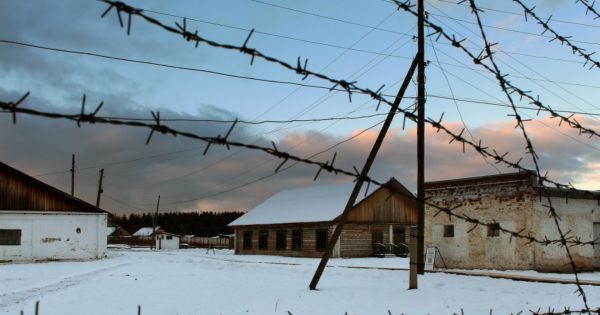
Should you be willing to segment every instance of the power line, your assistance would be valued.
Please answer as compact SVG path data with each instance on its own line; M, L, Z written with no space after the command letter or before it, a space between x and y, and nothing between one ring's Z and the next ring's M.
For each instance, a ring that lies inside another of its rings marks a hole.
M0 43L17 45L44 50L66 53L80 55L84 55L106 59L149 65L180 70L191 71L241 79L268 83L288 85L328 90L332 90L331 87L315 85L304 83L290 81L278 80L247 76L228 73L198 68L187 67L142 60L107 55L90 52L52 47L9 40L0 39ZM536 79L520 76L514 76L514 77L548 82L572 85L594 88L600 88L600 86L589 85L577 83L556 81L544 79ZM480 72L484 72L486 70L474 69L462 63L458 65L454 64L444 63L451 66L458 67ZM381 54L380 56L404 58L406 57L388 54ZM344 91L335 87L334 91ZM394 95L385 95L392 97Z
M570 102L562 96L549 89L542 85L534 81L538 81L526 76L520 71L506 62L504 62L505 65L514 71L521 75L521 77L526 79L560 99L566 103L580 110L582 110L580 107ZM546 79L542 74L528 66L522 63L518 60L508 54L504 53L510 58L514 60L526 68L533 72L547 81L554 84L560 88L564 90L569 94L573 95L573 93L565 89L554 81ZM459 32L442 21L434 17L440 23L457 34L464 37L467 41L475 43ZM459 25L481 39L481 35L474 32L470 29L459 23ZM429 5L440 12L445 15L445 13L433 5ZM464 65L463 63L455 58L445 54L457 62ZM597 107L595 106L582 99L585 102L589 104L593 107ZM576 96L577 98L581 99L580 97ZM514 77L520 77L518 76L511 76Z
M510 11L506 10L496 9L493 8L480 6L478 4L478 8L483 10L512 15L523 17L525 16L523 13L519 12ZM589 27L600 28L600 25L591 24L574 21L559 19L552 17L552 21L567 24L577 25L582 26ZM469 5L454 1L446 0L436 0L442 2L452 4L460 6L469 7ZM546 20L550 17L541 17Z
M316 13L289 7L259 0L250 0L250 1L293 12L316 17L329 20L343 23L356 26L363 27L373 27L371 26L357 22ZM546 35L542 35L538 33L527 32L519 30L487 25L483 25L486 27L495 28L500 30L507 31L540 37L549 38L553 38ZM414 34L408 34L390 29L384 28L375 28L376 30L391 33L399 34L407 36L414 36ZM600 45L600 43L596 42L580 41L575 41L577 42L595 45ZM380 1L388 3L394 4L393 0L380 0ZM474 22L469 21L461 20L470 23ZM452 19L460 20L461 19L451 18Z
M453 99L453 102L458 113L463 126L469 135L472 141L476 141L470 129L467 125L465 121L461 111L456 100L455 101L454 91L446 73L443 68L439 62L439 58L436 50L433 44L433 39L429 38L434 55L436 59L440 65L440 69L446 82ZM488 161L487 157L484 157L484 162L496 170L499 175L501 172L499 168L489 161Z
M96 53L92 52L59 48L4 39L0 39L0 43L5 44L10 44L43 50L95 57L106 59L154 66L179 70L198 72L222 76L268 83L291 85L303 87L326 89L330 90L330 87L326 87L291 81L277 80L248 76L228 73L206 69L190 67L161 63L145 60L135 59ZM513 76L515 77L538 81L551 82L561 84L600 89L600 86L581 83L532 78L520 76ZM376 52L362 51L368 53L386 57L391 57L403 59L410 59L410 57ZM485 72L485 70L475 69L468 66L448 63L442 63L450 66L474 70L475 71ZM340 45L339 49L354 50L354 47L341 47ZM341 89L334 89L338 91L344 91ZM508 53L506 51L501 52Z
M299 164L301 162L295 162L290 165L283 168L276 172L269 174L239 185L234 186L225 190L220 191L213 193L190 199L173 201L164 203L167 205L173 205L187 203L213 197L241 189L248 186L276 175L284 172ZM313 154L306 159L311 159L319 155L329 151L337 147L358 137L368 131L383 123L383 120L377 123L348 138L336 143L333 145L323 150Z
M181 150L148 156L131 159L128 160L116 161L103 164L99 164L85 167L77 168L77 171L82 171L95 169L123 164L126 164L139 161L157 158L160 157L172 155L191 151L199 149L184 149L186 150ZM62 170L60 171L56 171L38 174L31 177L41 177L66 173L71 170ZM0 111L3 113L7 113L7 111Z

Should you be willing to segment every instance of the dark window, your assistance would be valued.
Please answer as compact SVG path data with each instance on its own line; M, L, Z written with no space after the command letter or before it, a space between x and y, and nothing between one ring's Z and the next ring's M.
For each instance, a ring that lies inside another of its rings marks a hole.
M252 231L244 231L243 234L243 249L252 249Z
M279 250L285 250L287 245L287 231L285 230L278 230L276 236L276 249Z
M10 246L21 245L21 230L15 229L0 229L0 245L5 245Z
M326 229L320 229L316 230L316 250L325 250L327 246L328 236L328 230Z
M487 236L490 237L499 237L500 233L500 225L496 223L495 224L489 225L487 227Z
M258 236L259 234L259 243L258 245L259 249L266 250L268 247L268 236L269 234L267 230L260 230Z
M172 238L172 236L168 235L166 237L167 240L171 240Z
M383 243L383 232L381 231L373 231L372 234L372 243L374 244Z
M449 238L454 237L454 225L444 225L444 227L443 236Z
M292 231L292 249L295 250L301 250L302 248L302 234L303 234L301 229L297 229Z

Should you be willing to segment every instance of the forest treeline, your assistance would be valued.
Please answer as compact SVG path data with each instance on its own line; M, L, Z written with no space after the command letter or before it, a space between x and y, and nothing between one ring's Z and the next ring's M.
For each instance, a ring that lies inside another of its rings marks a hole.
M244 212L208 212L192 213L173 212L169 213L158 213L157 225L167 232L183 235L208 236L213 236L221 234L228 234L233 233L233 230L227 227L229 223L241 216ZM142 214L132 214L112 217L111 223L122 227L132 234L142 227L151 227L153 213L144 213Z

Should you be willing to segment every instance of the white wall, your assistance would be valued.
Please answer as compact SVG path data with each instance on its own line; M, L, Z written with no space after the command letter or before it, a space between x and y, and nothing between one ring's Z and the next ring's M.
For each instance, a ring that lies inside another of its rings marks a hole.
M160 250L169 249L179 249L180 243L180 238L177 236L172 235L170 240L166 238L170 235L160 234L156 236L156 245L155 243L156 248Z
M107 240L107 215L102 213L41 212L37 211L4 211L0 212L0 229L21 229L21 245L0 245L0 260L19 261L68 259L86 259L101 258L105 256Z

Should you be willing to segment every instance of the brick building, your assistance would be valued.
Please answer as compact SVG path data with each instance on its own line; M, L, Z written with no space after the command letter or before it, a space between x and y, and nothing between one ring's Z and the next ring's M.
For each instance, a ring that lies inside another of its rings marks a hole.
M489 222L495 221L505 229L529 232L538 239L559 239L555 221L548 215L547 196L550 196L553 205L560 217L563 231L570 231L570 236L578 237L582 240L600 239L600 193L586 193L578 191L566 191L548 187L541 201L534 173L516 173L439 181L426 183L425 191L429 201L445 207L462 206L455 211ZM469 223L440 214L434 217L437 211L434 207L426 206L425 229L425 247L434 246L438 248L448 268L503 269L530 269L542 271L570 271L564 248L553 245L526 244L525 240L512 238L493 227L475 227ZM570 247L578 268L585 270L600 269L600 244L593 246Z
M235 231L235 254L262 254L291 256L318 257L322 256L335 227L336 222L343 211L354 185L354 183L337 185L315 186L279 192L263 202L230 224ZM333 257L359 257L372 256L374 252L374 244L407 244L408 226L416 225L417 219L416 205L411 193L393 177L386 185L393 185L395 189L406 192L406 196L391 194L389 190L382 186L366 196L362 190L351 213L333 253Z

